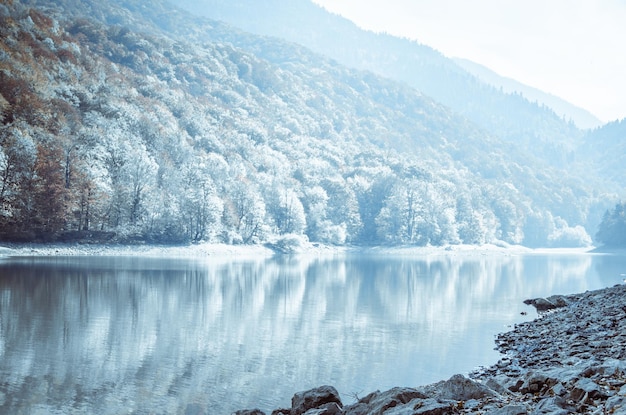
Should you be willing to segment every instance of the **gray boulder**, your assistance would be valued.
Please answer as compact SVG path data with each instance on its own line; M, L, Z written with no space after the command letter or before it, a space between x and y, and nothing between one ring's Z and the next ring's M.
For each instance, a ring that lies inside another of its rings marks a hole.
M535 299L530 299L524 300L525 304L534 306L538 313L539 312L543 312L558 308L557 305L545 298L537 298Z
M448 400L465 401L473 399L495 398L499 396L497 393L487 386L481 383L468 378L460 374L455 374L448 380L439 382L425 387L421 389L427 396L442 400Z
M540 371L529 371L526 375L523 383L519 390L521 393L526 394L528 393L533 394L544 392L547 388L551 387L556 384L557 384L557 380L550 377L544 373Z
M528 299L524 301L525 304L534 306L538 312L544 312L555 309L565 307L571 304L571 299L565 296L561 295L554 295L547 298L542 298Z
M500 408L494 409L485 413L488 415L525 415L529 412L525 405L517 404L511 404Z
M571 399L576 402L581 402L585 403L588 399L606 399L608 396L604 389L592 380L587 378L583 378L578 381L575 385L570 394Z
M335 403L340 408L343 406L340 399L339 394L333 386L324 385L307 391L298 392L293 396L292 401L291 415L300 415L304 414L311 409L320 409L324 404Z
M332 402L334 403L328 403L321 406L317 408L310 409L303 414L305 415L343 415L342 409L337 405L339 404Z
M390 409L401 407L417 399L424 399L429 398L423 393L414 388L402 387L396 387L384 392L377 391L368 395L355 404L344 407L344 415L377 415L388 414ZM396 408L396 411L401 410Z
M531 413L531 414L536 415L542 414L557 415L565 415L577 412L576 408L569 406L563 398L557 397L552 397L541 400Z

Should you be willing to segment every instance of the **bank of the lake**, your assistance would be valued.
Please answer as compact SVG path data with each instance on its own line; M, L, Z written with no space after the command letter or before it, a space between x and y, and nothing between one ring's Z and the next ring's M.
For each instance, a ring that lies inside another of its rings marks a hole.
M613 287L567 296L558 296L532 301L543 313L538 319L517 325L509 332L499 335L496 341L497 349L505 355L496 365L473 372L470 376L456 375L448 380L417 388L399 387L383 392L375 391L349 405L342 405L339 395L331 385L294 394L291 408L274 410L271 415L400 415L476 413L496 415L585 413L626 415L626 285L620 284ZM262 415L259 410L241 410L236 415Z
M157 257L185 257L264 258L279 254L294 254L313 255L357 253L371 255L415 256L438 255L461 255L465 256L498 254L507 255L530 254L584 254L595 253L593 247L533 249L517 245L500 244L428 246L401 245L395 246L335 246L304 242L286 251L277 248L276 244L242 245L235 245L216 243L205 243L178 245L120 244L56 243L52 244L18 243L0 243L0 257L5 256L134 256Z
M210 244L168 245L161 245L139 244L134 245L114 244L29 244L6 244L0 245L0 256L12 256L16 257L31 256L134 256L157 257L239 257L257 257L262 258L271 256L275 252L270 248L263 245L244 245Z

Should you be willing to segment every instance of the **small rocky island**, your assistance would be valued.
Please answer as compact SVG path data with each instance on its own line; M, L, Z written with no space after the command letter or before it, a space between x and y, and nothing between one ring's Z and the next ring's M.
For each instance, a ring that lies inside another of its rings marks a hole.
M448 380L417 388L398 387L382 392L373 392L351 404L344 406L334 386L322 386L311 390L296 393L292 399L292 408L272 410L271 415L411 415L426 414L431 415L471 413L497 415L538 414L568 414L573 413L626 415L626 284L569 296L556 296L525 301L536 307L541 317L533 321L517 325L513 330L497 336L496 347L504 356L498 363L491 367L478 370L468 376L456 375ZM237 411L235 415L267 415L258 409Z

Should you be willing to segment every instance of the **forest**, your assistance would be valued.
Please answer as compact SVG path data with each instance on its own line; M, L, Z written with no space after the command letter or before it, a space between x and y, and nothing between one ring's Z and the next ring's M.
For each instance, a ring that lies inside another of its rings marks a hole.
M572 162L565 167L555 166L510 140L504 140L406 84L344 66L295 44L270 38L251 35L206 19L188 19L194 36L174 36L148 20L139 21L132 2L81 2L91 7L92 14L69 13L73 1L47 2L46 8L15 0L0 5L0 241L73 241L143 243L222 242L232 244L254 244L293 239L328 244L405 244L428 245L501 243L534 246L588 246L605 210L616 202L615 188L578 174L575 151L565 154ZM165 2L153 1L161 27L173 24L186 15ZM248 45L246 49L230 42L210 40L210 30Z
M596 240L606 246L611 248L622 247L626 247L626 203L620 202L612 209L606 211L600 224L596 236Z

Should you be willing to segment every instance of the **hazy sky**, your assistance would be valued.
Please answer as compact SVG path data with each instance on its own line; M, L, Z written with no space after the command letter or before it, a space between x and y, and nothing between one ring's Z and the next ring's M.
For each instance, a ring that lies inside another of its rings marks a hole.
M344 16L363 28L410 38L439 50L446 56L466 58L488 67L498 73L553 94L589 111L604 121L626 118L626 0L377 0L312 0L327 9Z

